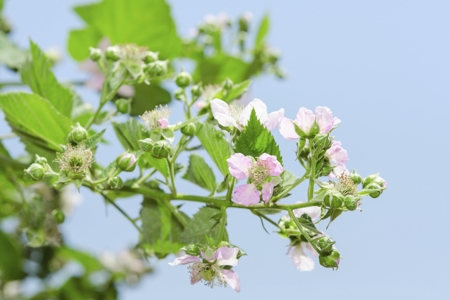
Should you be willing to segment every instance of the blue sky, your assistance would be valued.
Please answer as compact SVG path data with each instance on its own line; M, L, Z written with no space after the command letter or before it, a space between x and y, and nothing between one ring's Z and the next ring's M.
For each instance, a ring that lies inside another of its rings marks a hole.
M370 299L444 299L450 277L447 270L450 266L448 232L450 226L446 185L449 145L448 139L450 102L450 42L448 33L450 1L292 1L230 0L226 1L172 0L171 4L180 34L185 34L208 13L228 12L232 17L249 10L258 21L266 11L271 16L270 44L283 52L281 64L288 72L288 78L282 81L269 76L260 77L251 84L251 96L260 98L267 103L270 112L284 106L288 117L294 118L299 107L328 106L343 122L334 134L348 152L350 159L348 167L355 168L364 176L378 172L388 181L388 190L378 199L364 199L363 212L347 213L332 224L327 232L337 241L336 245L344 258L337 272L319 266L312 272L298 272L285 254L287 242L274 233L268 234L263 231L258 220L246 211L229 210L229 232L232 242L244 248L249 256L242 258L236 270L241 279L241 294L229 289L216 288L212 290L199 284L191 286L186 268L167 266L167 260L159 262L154 273L134 288L122 288L122 299L178 298L215 299L239 298L244 299L301 298ZM29 36L44 49L55 45L65 53L64 62L55 68L58 78L69 80L85 78L65 51L68 29L81 27L83 22L69 9L73 5L90 1L71 1L44 0L38 1L11 0L6 3L5 13L14 25L13 39L25 48ZM105 213L103 201L83 189L84 202L63 226L69 243L98 253L107 250L118 251L137 242L137 234L131 225L111 208ZM287 169L301 174L301 167L294 162L295 143L286 141L276 132L276 137L281 146ZM119 202L130 214L137 215L140 206L139 198ZM106 163L122 151L116 142L98 159ZM304 200L305 186L300 186L288 201ZM92 103L96 101L95 93L79 90L83 97ZM16 143L8 142L18 155L22 149ZM5 122L0 120L0 133L8 132ZM12 79L9 75L1 71L0 81ZM187 210L194 214L195 206L190 205ZM180 190L191 188L189 184L183 184Z

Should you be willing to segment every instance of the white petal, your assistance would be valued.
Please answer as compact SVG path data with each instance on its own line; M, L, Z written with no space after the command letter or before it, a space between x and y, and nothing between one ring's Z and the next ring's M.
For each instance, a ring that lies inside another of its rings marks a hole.
M297 217L301 217L301 215L306 214L310 216L313 221L320 216L321 212L321 208L316 206L310 206L312 207L308 207L297 209L296 209L293 211L295 216Z
M267 106L259 99L256 98L250 102L244 109L241 114L239 118L239 122L242 126L246 126L250 118L251 113L253 109L255 109L256 115L262 124L263 123L267 120Z
M304 252L301 244L299 245L294 247L290 255L292 261L297 269L301 271L309 271L313 270L314 266L314 262L313 261L310 257L306 256Z
M219 99L215 99L211 101L211 109L214 117L218 122L221 125L226 127L231 126L237 127L237 126L236 122L232 116L227 103Z
M279 125L281 120L284 116L284 109L280 109L280 110L275 112L271 112L267 117L266 121L264 123L265 127L270 131L275 128Z
M185 255L183 256L177 257L173 262L169 263L168 264L172 266L178 265L182 265L196 262L200 262L200 260L197 256Z
M319 255L312 245L309 243L302 243L303 247L304 245L305 247L311 255L315 257L319 257Z
M238 276L234 271L230 270L223 269L222 272L227 283L232 288L237 292L240 292L240 281Z

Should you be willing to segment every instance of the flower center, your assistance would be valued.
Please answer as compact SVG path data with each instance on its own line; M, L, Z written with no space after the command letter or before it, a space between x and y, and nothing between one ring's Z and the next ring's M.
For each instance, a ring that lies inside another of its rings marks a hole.
M266 165L255 164L251 169L249 173L250 177L256 185L260 185L266 180L269 175L269 170Z
M337 177L338 181L335 188L344 196L349 195L356 195L357 187L357 185L353 182L349 176L343 173Z
M236 103L234 103L230 105L229 106L231 116L235 119L238 124L239 122L239 118L244 108L244 106L240 104Z

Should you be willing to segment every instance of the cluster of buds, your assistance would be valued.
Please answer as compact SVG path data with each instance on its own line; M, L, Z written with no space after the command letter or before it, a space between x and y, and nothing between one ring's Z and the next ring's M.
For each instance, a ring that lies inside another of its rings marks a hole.
M97 61L102 68L109 62L113 62L112 69L114 75L111 82L124 81L125 84L138 84L144 82L148 84L150 79L165 75L168 69L168 61L162 61L158 59L158 53L156 52L148 51L146 47L140 47L134 44L126 44L122 45L109 46L104 52L100 49L96 48L90 48L90 57L92 61Z
M191 277L191 284L194 284L200 281L204 282L206 286L213 288L215 286L221 286L225 287L228 285L236 291L240 293L240 283L238 275L231 269L238 264L239 258L246 254L240 248L233 246L226 242L222 242L217 246L205 246L192 244L182 248L182 249L186 254L177 258L172 262L168 264L172 266L190 264L189 269Z
M57 174L52 170L52 169L50 165L48 164L47 159L36 154L36 158L34 162L28 168L24 170L24 172L28 177L34 181L38 181L42 180L44 176L52 176Z

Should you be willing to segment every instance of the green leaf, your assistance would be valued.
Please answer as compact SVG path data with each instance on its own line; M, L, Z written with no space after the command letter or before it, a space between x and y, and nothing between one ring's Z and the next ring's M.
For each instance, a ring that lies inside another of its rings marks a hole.
M69 32L68 45L68 51L72 56L75 60L80 61L89 58L89 47L97 47L102 37L101 33L92 27L88 27L86 28L77 30L73 30Z
M251 156L255 158L259 157L261 154L265 153L276 156L278 161L282 164L282 159L280 151L278 145L277 145L273 136L261 123L257 118L255 110L253 109L248 123L241 133L235 145L237 153L241 153L247 156Z
M59 112L46 100L34 94L20 93L7 93L0 95L0 107L3 111L9 124L13 130L27 146L27 150L31 153L37 153L42 156L54 156L55 151L61 151L60 145L66 143L66 136L71 130L71 124L70 120Z
M55 108L57 110L70 119L73 105L73 92L66 87L58 83L51 69L51 64L47 57L37 45L30 40L30 47L32 56L32 60L27 60L20 69L21 78L31 89L35 93L48 100Z
M215 163L221 172L225 176L228 172L228 165L226 160L231 156L231 152L230 147L227 141L225 140L223 132L218 130L212 125L208 123L202 124L197 122L197 127L198 129L196 134L198 138L203 146Z
M141 124L134 118L130 118L128 122L121 123L111 122L118 138L125 150L140 151L138 140L143 140L141 139L149 138L149 134L145 127Z
M201 81L205 84L216 84L220 83L226 79L226 78L230 78L233 82L241 82L250 78L247 71L250 65L242 60L242 59L224 54L221 54L213 57L203 57L199 59L197 63L197 67L193 75L194 81L197 82Z
M68 260L72 260L76 261L81 264L87 273L92 273L97 271L103 269L103 267L101 263L96 258L85 252L69 248L65 246L58 249L58 256L64 259Z
M6 281L20 279L23 272L22 269L22 260L20 250L18 245L16 245L15 241L7 235L0 230L0 268L2 276Z
M183 178L211 192L215 192L217 183L216 182L215 176L211 168L209 167L201 156L196 154L192 154L189 158L189 165L187 171L184 175Z
M228 93L225 93L223 89L219 90L219 92L214 95L214 98L217 98L229 103L233 100L238 99L242 96L242 94L246 92L251 82L250 80L247 80L240 83L236 84L233 85L231 89Z
M256 37L255 44L255 48L258 48L264 46L265 40L266 37L269 30L270 22L268 14L266 14L262 20L258 28L258 31Z
M156 106L169 103L171 100L171 95L169 92L158 85L153 83L149 85L145 84L136 85L134 88L135 90L135 94L131 103L131 110L130 114L133 116L142 115L146 111L153 110Z
M181 224L189 221L189 217L180 211L177 215L183 220L180 220L172 214L172 210L178 210L168 202L158 201L147 198L142 203L141 217L142 223L142 235L141 240L142 244L157 255L157 257L162 258L171 253L177 253L184 244L180 238L182 232L185 227Z
M104 129L100 132L95 134L86 140L85 143L86 148L91 148L91 149L95 148L100 141L101 141L102 137L106 130L107 129Z
M200 209L187 224L181 238L185 243L189 244L193 243L204 244L208 244L208 240L212 240L217 241L220 229L220 220L214 219L214 216L220 213L220 209L205 206ZM228 241L228 235L226 229L223 236L224 241Z
M176 32L176 27L171 15L169 5L163 0L104 0L100 2L82 6L75 7L76 12L89 25L82 31L78 31L72 39L69 49L70 53L75 59L80 60L87 58L88 54L87 49L83 50L75 45L75 41L82 41L85 34L84 40L93 43L96 39L96 33L103 37L108 37L112 44L134 43L141 46L146 46L152 51L159 51L162 58L170 58L178 56L182 50L182 43ZM83 47L88 44L83 41Z
M9 40L6 34L0 31L0 63L4 64L9 67L13 69L19 69L26 59L28 54L27 52L19 48Z

